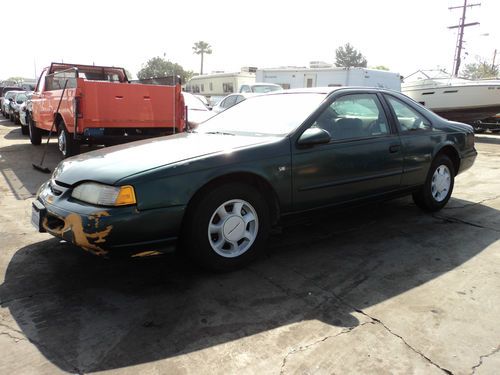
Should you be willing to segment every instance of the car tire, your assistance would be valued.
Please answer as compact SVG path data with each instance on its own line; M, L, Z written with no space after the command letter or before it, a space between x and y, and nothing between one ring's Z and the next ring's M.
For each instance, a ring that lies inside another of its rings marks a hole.
M424 185L417 191L413 193L413 200L418 207L428 212L436 212L443 208L447 203L451 196L453 189L455 172L453 163L448 156L442 154L437 156L431 165Z
M28 121L27 119L28 124L28 128L29 136L31 144L37 146L41 144L42 137L42 133L40 129L36 127L35 121L29 116Z
M29 135L29 127L25 125L22 125L21 123L21 131L22 135Z
M63 122L60 122L57 129L57 133L58 139L57 137L59 151L60 151L64 159L75 155L77 155L80 153L80 145L79 141L74 139L72 134L68 132Z
M270 225L270 212L268 204L255 187L241 183L231 183L220 185L200 195L189 206L182 232L182 241L189 257L203 267L214 271L225 272L235 270L248 264L258 256L262 249L268 236Z

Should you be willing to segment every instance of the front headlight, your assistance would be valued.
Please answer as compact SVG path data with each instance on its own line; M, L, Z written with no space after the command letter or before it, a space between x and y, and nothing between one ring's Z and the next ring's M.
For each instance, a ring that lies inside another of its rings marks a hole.
M119 206L136 204L135 192L132 186L128 185L117 187L91 182L85 182L74 188L71 194L72 197L81 201L93 204L105 206Z

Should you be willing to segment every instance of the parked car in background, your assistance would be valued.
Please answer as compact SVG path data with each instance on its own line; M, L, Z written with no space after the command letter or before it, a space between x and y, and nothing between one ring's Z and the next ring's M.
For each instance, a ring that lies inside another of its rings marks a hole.
M194 129L198 127L199 124L205 121L215 115L216 113L211 111L203 102L200 98L192 94L187 92L183 92L184 102L187 108L187 121L189 129Z
M7 113L4 112L4 105L3 107L4 98L5 94L9 91L25 91L22 87L14 86L2 86L0 89L0 111L4 117L7 117Z
M27 99L27 95L32 93L33 92L19 91L14 95L14 96L10 103L10 119L16 124L20 124L20 106L24 104Z
M31 118L31 112L32 108L31 104L31 100L33 93L34 92L31 92L27 94L27 98L25 102L19 106L19 119L21 126L21 130L23 135L29 135L29 122Z
M249 93L237 93L235 94L231 94L222 99L221 101L214 106L213 105L212 111L216 113L219 113L227 109L244 100L249 97L254 96L259 94Z
M111 253L134 254L182 242L180 249L200 264L215 270L229 270L244 266L260 253L271 227L283 217L308 211L386 199L412 193L416 204L426 211L436 211L444 207L451 196L456 176L471 167L477 155L474 145L474 134L471 126L445 120L398 92L373 88L316 88L271 93L250 98L208 120L195 131L107 148L74 157L60 163L49 180L40 187L32 207L32 221L38 231L45 231L96 254L107 255Z
M22 91L23 90L19 88L18 90L9 90L4 92L4 96L2 98L2 103L1 110L4 117L10 119L10 103L18 91Z
M282 89L281 85L270 83L255 83L251 84L242 84L239 90L240 93L264 93L283 90Z

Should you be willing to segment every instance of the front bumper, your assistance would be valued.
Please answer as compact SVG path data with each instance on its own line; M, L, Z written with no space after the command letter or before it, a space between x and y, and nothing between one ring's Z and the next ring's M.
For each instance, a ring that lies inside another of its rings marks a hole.
M473 148L462 155L460 162L460 166L459 170L457 174L459 174L469 169L473 164L478 154L475 148Z
M97 255L108 255L112 253L116 255L131 255L148 251L155 251L170 250L175 246L184 214L185 206L178 206L140 211L135 206L113 207L99 207L84 203L71 198L69 189L59 196L54 195L50 187L50 182L46 182L41 188L33 209L41 212L39 221L40 225L40 231L45 231L56 237L63 239Z

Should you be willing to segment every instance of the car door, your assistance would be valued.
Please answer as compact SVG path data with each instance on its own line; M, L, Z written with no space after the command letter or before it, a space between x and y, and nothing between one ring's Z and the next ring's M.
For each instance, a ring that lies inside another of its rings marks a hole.
M325 130L332 136L329 143L303 148L296 141L292 151L293 180L292 185L295 210L302 210L349 201L397 190L400 186L402 170L402 156L400 139L394 126L376 93L370 92L352 92L345 94L338 94L331 99L331 103L311 121L310 127L317 127Z
M432 160L432 156L435 146L439 143L441 139L440 135L442 131L433 127L432 123L426 117L410 104L405 102L401 99L389 94L383 94L396 121L402 144L403 152L403 171L401 185L405 188L423 184L426 178Z

